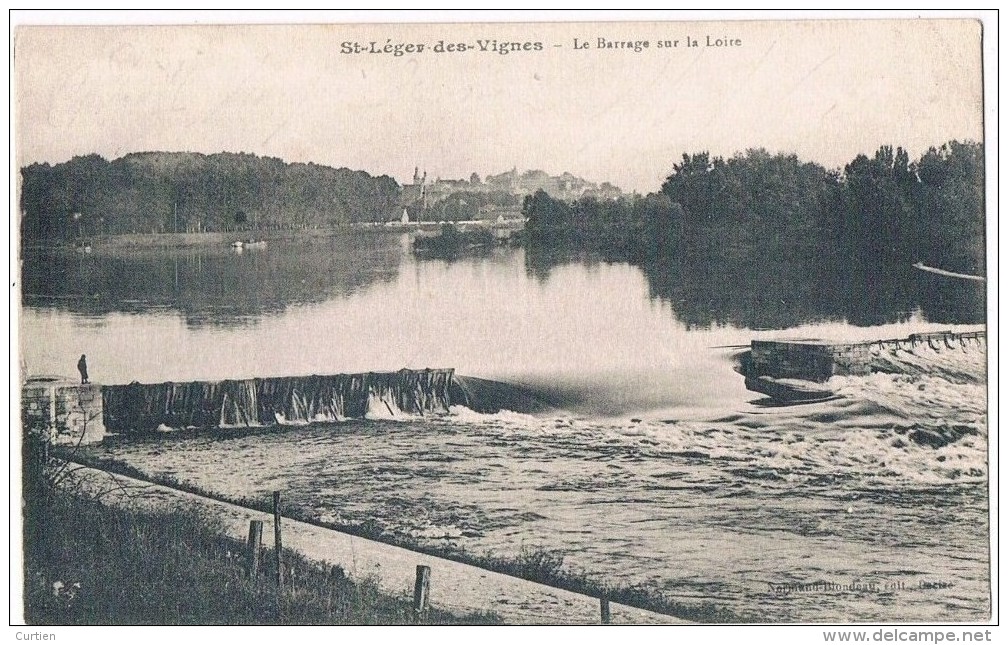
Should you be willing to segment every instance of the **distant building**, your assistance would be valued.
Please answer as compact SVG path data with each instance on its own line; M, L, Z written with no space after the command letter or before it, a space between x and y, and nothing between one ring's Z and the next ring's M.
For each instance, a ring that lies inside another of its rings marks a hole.
M557 176L552 176L541 170L518 171L516 167L497 175L488 175L480 181L479 174L473 173L470 179L443 179L439 177L432 182L427 182L427 172L415 167L412 184L402 186L401 205L405 212L403 222L423 220L423 214L433 205L456 193L497 193L504 192L519 197L530 195L541 189L554 198L570 201L589 196L599 199L617 199L625 194L619 188L607 182L596 184L567 172ZM496 208L492 203L479 206L479 214L496 218Z
M413 215L413 219L418 219L419 214L426 208L427 191L426 182L426 171L421 175L419 167L415 167L413 179L413 183L404 185L401 192L400 205L403 209L403 217L401 220L404 224L410 221L410 213L412 210Z
M555 198L572 201L586 195L592 195L602 199L616 199L624 193L607 181L599 185L566 172L558 176L552 176L541 170L531 170L520 173L513 167L510 171L497 175L488 175L484 178L483 185L498 190L504 190L513 194L523 196L533 194L540 189Z

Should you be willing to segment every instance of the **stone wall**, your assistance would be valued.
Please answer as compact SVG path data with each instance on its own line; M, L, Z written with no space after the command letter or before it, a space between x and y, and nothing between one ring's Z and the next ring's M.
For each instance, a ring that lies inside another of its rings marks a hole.
M96 383L82 384L60 379L46 378L28 380L22 387L22 399L21 406L23 431L45 432L53 443L60 444L93 443L101 441L105 435L103 420L103 401L101 385Z
M830 343L815 341L752 341L749 362L745 373L747 377L769 376L775 378L788 378L824 382L834 375L863 375L872 372L873 349L879 352L904 349L912 350L919 346L929 347L933 349L956 348L972 343L981 344L986 342L985 330L954 333L950 331L915 334L905 338L856 343Z
M767 375L777 378L788 378L818 381L824 381L834 374L834 362L832 348L826 345L796 342L762 341L753 340L751 344L751 369L747 376L754 377Z

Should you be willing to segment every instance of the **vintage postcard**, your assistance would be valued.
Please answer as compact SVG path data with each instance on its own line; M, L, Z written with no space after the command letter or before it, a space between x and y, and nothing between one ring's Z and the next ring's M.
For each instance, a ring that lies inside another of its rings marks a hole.
M499 22L170 25L21 25L13 32L17 343L12 375L19 400L11 450L21 458L21 507L11 538L24 552L12 578L25 638L43 638L58 624L310 624L988 624L997 620L990 531L995 454L989 434L986 187L982 21L968 15L921 18Z

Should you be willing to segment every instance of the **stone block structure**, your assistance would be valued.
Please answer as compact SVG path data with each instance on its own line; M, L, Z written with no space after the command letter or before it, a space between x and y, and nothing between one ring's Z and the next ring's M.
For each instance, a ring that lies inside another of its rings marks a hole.
M106 436L103 420L103 404L102 385L95 383L82 384L58 377L35 377L22 384L21 418L23 431L41 433L55 444L84 444L100 442Z

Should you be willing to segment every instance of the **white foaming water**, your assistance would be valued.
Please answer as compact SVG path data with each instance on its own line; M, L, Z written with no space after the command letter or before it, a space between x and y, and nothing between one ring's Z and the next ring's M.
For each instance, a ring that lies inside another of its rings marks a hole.
M740 378L722 357L720 378L729 394L721 408L681 415L650 412L640 417L604 418L574 411L530 416L507 411L486 415L455 405L448 415L413 419L356 421L228 438L166 439L90 449L156 476L164 476L233 498L266 497L281 488L297 514L322 522L371 525L389 536L415 540L427 546L514 556L530 546L564 555L566 565L611 583L644 585L688 604L710 603L749 620L977 620L988 614L986 375L983 348L958 351L915 350L885 356L891 372L831 379L839 399L806 405L773 408L762 403L759 395L738 393ZM899 584L899 591L778 594L773 584ZM939 590L920 586L930 580L952 584Z
M522 424L533 425L539 423L540 419L533 415L516 412L509 410L502 410L492 413L482 413L474 411L467 407L462 405L451 405L450 412L452 419L460 423L476 423L491 424L495 422L501 422L520 425Z

